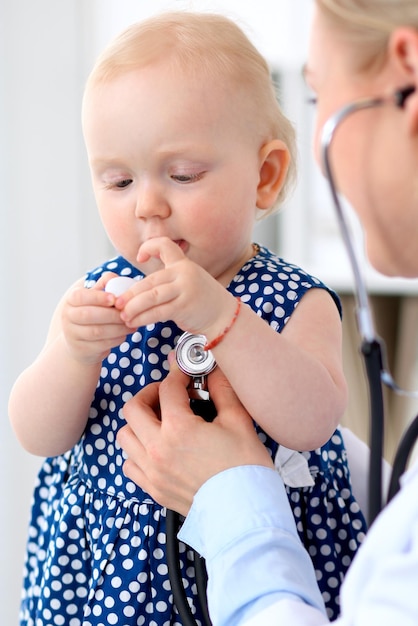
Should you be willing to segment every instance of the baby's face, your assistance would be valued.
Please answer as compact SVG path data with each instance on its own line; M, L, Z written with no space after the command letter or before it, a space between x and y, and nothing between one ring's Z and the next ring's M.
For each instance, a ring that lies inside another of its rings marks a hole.
M220 278L244 255L250 243L257 202L257 188L260 176L259 145L245 122L241 98L228 89L206 81L192 80L162 63L127 73L92 89L87 95L83 112L83 124L95 195L102 220L109 237L117 250L135 265L139 246L149 238L165 236L176 242L189 258L201 265L215 277ZM148 273L160 267L158 260L151 260L142 270Z

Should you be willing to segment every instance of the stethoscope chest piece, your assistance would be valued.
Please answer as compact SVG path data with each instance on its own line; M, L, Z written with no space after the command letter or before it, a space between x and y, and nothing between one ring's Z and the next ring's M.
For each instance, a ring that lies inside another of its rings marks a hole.
M200 334L193 334L185 332L179 339L176 345L176 358L179 368L185 373L193 377L198 377L207 375L215 368L216 362L211 351L203 349L207 341L205 336Z

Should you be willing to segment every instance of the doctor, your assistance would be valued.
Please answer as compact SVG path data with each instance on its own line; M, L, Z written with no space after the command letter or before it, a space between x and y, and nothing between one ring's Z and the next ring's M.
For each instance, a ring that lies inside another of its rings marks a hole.
M124 412L129 425L120 431L119 440L129 456L124 471L161 503L187 516L179 536L205 557L209 576L208 597L211 617L215 626L253 625L319 626L328 623L310 560L298 538L283 485L264 448L255 435L249 415L245 412L219 370L210 376L210 391L218 410L218 418L210 425L190 413L186 390L187 380L175 367L162 385L149 387L128 403ZM338 188L355 208L364 226L368 256L376 269L389 276L418 277L418 1L412 0L316 0L308 59L305 70L306 80L317 97L316 156L319 161L320 132L327 118L343 106L364 97L382 98L384 104L352 113L341 123L330 151ZM418 622L418 467L412 467L404 477L402 489L375 521L343 584L341 615L335 624L342 626L416 626ZM397 103L392 94L408 87L406 100Z

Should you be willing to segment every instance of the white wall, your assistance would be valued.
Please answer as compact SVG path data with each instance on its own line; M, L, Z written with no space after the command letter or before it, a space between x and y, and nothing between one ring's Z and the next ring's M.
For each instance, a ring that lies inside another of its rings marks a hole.
M0 262L0 291L1 295L0 328L0 588L1 623L10 626L16 623L30 498L34 479L40 460L27 455L16 442L7 419L7 399L11 385L21 370L33 360L43 343L52 311L64 290L77 278L107 255L110 250L97 217L91 192L80 126L80 108L83 84L94 57L110 38L129 23L165 9L185 8L219 11L237 19L272 65L299 68L305 57L305 35L308 13L295 12L293 3L286 0L235 0L183 2L179 0L59 0L14 0L0 3Z
M91 197L80 129L79 115L84 69L84 27L81 0L14 0L0 3L0 179L1 183L0 212L1 307L0 312L1 353L0 368L0 589L1 623L10 626L17 623L17 610L30 497L35 473L40 461L23 452L12 434L7 417L7 400L10 387L17 375L34 357L42 345L51 313L64 288L104 255L105 243Z

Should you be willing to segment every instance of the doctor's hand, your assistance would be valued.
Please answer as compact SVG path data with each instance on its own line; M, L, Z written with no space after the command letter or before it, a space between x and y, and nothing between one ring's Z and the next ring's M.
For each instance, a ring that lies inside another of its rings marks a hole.
M187 514L197 491L212 476L229 468L242 465L259 465L273 467L270 456L256 434L251 417L243 407L219 367L209 376L208 383L210 395L217 409L217 416L211 424L191 412L187 389L190 379L175 366L163 382L148 385L126 404L123 410L127 423L118 433L118 441L128 456L123 468L125 474L153 497L159 503L183 515Z

